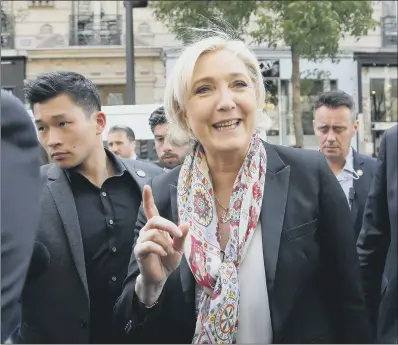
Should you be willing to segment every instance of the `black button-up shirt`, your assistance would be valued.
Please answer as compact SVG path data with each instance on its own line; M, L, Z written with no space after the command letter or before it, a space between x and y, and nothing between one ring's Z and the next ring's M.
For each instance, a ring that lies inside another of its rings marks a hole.
M112 323L113 307L121 292L122 283L126 276L134 240L134 229L141 200L140 190L134 179L116 156L107 151L107 155L113 162L116 174L104 181L101 187L96 186L78 172L69 171L68 173L76 205L82 236L84 251L87 277L90 299L90 318L89 322L91 343L117 343L117 335L112 334Z

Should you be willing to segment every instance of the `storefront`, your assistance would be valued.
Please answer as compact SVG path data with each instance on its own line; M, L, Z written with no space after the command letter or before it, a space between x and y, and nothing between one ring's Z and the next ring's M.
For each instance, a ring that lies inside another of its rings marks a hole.
M397 51L390 52L362 53L354 53L354 58L357 62L359 112L361 116L363 124L359 142L364 153L377 156L380 143L381 136L384 131L397 123L398 119L398 115L397 75L398 71L397 66Z
M263 76L266 90L265 108L266 114L267 140L272 143L277 143L285 145L294 145L295 141L293 125L292 104L292 86L291 82L292 70L291 54L288 49L273 50L265 48L253 48L259 61ZM342 54L337 56L338 62L334 64L329 58L319 62L311 62L305 59L300 60L302 81L301 87L302 116L305 147L316 149L317 147L312 125L313 115L312 107L315 100L322 92L335 89L341 89L357 99L357 74L356 65L352 54ZM179 53L178 49L165 49L165 55L166 77L170 74ZM356 141L352 141L355 147Z

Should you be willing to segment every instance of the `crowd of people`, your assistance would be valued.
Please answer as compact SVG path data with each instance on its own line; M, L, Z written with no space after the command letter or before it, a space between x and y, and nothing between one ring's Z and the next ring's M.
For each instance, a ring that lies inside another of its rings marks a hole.
M75 72L51 72L39 76L26 86L26 100L32 110L36 132L21 102L2 91L2 167L2 342L23 343L224 343L397 343L397 230L398 224L397 125L385 132L377 160L357 152L350 144L358 129L353 98L342 91L324 92L314 104L314 130L319 142L319 151L273 145L264 140L259 124L265 93L261 71L256 57L244 43L219 32L188 45L178 59L166 85L163 106L150 115L149 121L161 167L137 158L134 131L125 125L110 128L105 148L102 135L107 122L98 91L92 81ZM40 145L46 150L53 162L40 167Z

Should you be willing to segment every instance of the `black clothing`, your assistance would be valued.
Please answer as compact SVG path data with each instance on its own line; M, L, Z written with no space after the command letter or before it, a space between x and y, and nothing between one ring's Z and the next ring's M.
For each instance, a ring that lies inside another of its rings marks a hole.
M355 244L356 237L353 230L348 204L342 189L320 152L265 144L267 155L267 171L262 208L260 216L262 236L264 269L266 278L274 343L368 343L372 341L360 275L360 269ZM135 291L135 281L140 272L133 254L123 291L115 307L115 321L120 333L126 333L125 342L166 343L188 343L192 341L196 321L195 310L195 280L184 256L179 267L169 276L157 305L150 309L140 308ZM167 174L152 179L153 198L161 216L178 224L177 199L177 186L180 170L180 166ZM141 206L136 227L136 238L147 221Z
M75 200L82 236L90 301L90 343L111 343L116 339L109 330L112 323L112 313L114 304L121 291L122 283L125 278L134 240L132 225L136 223L137 213L131 211L139 209L141 201L141 192L132 177L116 157L108 152L108 156L112 159L116 171L115 175L107 179L101 187L96 186L83 176L74 172L69 173L73 195Z
M19 300L25 281L34 246L34 239L39 225L40 213L39 199L40 193L40 152L38 139L31 119L20 101L5 90L1 90L1 222L1 341L4 342L18 326L20 319Z
M398 237L398 156L397 152L398 138L398 126L394 127L386 131L382 139L379 153L377 170L371 187L364 214L363 225L357 244L359 258L363 273L365 291L374 330L377 335L377 342L383 344L398 342L398 287L397 283Z
M110 201L104 201L99 189L87 196L91 201L91 195L97 207L90 205L81 206L82 200L77 194L78 208L71 187L72 174L68 174L54 163L41 167L43 183L42 193L39 205L41 209L41 218L36 240L39 244L37 254L33 254L29 272L35 272L35 279L28 279L23 291L21 300L22 318L18 331L13 339L13 343L86 344L93 342L104 342L114 335L111 344L120 343L119 337L112 332L112 322L99 330L97 325L112 318L112 308L110 301L103 301L104 307L96 299L102 294L116 294L117 287L113 283L109 288L103 288L113 276L117 278L116 283L120 282L123 276L122 267L127 271L127 259L132 249L131 244L122 243L122 241L133 241L133 222L129 225L120 222L121 216L125 222L137 213L143 187L156 175L163 173L161 169L136 160L116 158L126 170L122 177L111 178L103 185L110 190ZM136 187L139 192L133 208L129 209L130 216L124 215L127 208L114 198L114 188L121 185L126 173L131 179L123 186L132 196ZM108 235L109 229L104 225L105 221L104 214L99 212L97 218L92 220L93 224L102 224L98 230L91 226L89 219L83 214L86 209L96 213L101 207L102 203L106 204L116 221L113 235ZM102 265L105 271L97 277L98 289L93 284L92 273ZM104 247L90 237L95 229L103 240ZM117 252L108 254L103 248L113 248L110 244L114 239ZM109 261L105 263L101 257L93 259L96 254L109 255ZM86 257L91 260L90 269L86 269ZM90 241L89 248L84 248L83 240L86 244ZM90 275L90 289L87 281ZM101 308L96 316L96 308ZM79 208L81 225L77 209Z

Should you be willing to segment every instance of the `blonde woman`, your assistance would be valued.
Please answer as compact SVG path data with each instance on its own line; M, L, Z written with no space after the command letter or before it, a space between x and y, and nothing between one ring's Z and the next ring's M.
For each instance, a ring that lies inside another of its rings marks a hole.
M136 229L136 242L123 292L115 307L115 319L131 342L162 343L355 343L370 342L369 331L349 210L344 194L321 154L317 152L270 145L260 139L256 120L263 110L264 88L257 58L243 43L220 35L203 39L187 47L180 56L168 80L165 93L165 107L170 125L170 133L176 141L192 137L197 143L183 164L165 175L154 178L150 187L146 187Z

